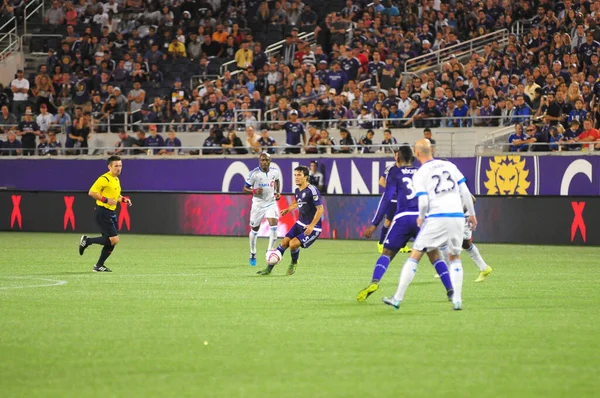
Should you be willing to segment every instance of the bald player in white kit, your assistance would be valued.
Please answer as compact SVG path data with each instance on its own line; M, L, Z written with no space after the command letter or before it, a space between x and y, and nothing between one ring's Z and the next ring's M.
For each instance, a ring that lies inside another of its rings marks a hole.
M439 247L447 245L450 263L448 267L454 291L452 301L454 310L462 310L462 295L463 271L460 257L466 216L471 229L475 229L477 224L474 207L470 192L466 184L466 179L454 164L433 158L431 143L426 138L417 142L415 148L415 155L422 165L413 176L413 185L419 200L419 214L417 222L421 229L413 244L413 250L402 269L398 288L394 296L382 298L384 303L398 309L404 298L405 293L415 274L419 262L424 253L437 251ZM467 213L463 213L463 207L467 209Z

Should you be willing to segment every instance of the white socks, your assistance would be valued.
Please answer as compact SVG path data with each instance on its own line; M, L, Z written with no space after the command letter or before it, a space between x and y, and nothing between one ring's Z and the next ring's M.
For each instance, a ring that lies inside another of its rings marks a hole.
M480 253L477 247L473 244L472 245L467 251L472 260L473 260L478 267L480 271L485 271L487 267L487 265L480 254Z
M275 247L277 240L278 236L278 227L276 226L271 226L270 228L269 243L268 250L273 250Z
M251 230L249 235L250 249L250 253L255 255L256 253L256 245L258 234L258 232L253 230Z
M418 262L412 258L408 258L405 263L402 269L400 276L399 284L396 292L393 298L397 301L402 301L404 297L406 291L408 287L414 278L418 264Z
M463 274L463 268L460 259L454 260L449 264L449 269L450 277L454 291L452 302L462 302L462 296Z

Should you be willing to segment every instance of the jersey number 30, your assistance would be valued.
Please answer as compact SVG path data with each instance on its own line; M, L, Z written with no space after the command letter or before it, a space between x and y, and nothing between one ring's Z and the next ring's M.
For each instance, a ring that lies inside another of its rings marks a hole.
M448 171L443 171L442 176L438 175L432 175L432 179L437 180L437 182L434 190L436 194L438 194L446 192L451 191L455 188L456 184Z

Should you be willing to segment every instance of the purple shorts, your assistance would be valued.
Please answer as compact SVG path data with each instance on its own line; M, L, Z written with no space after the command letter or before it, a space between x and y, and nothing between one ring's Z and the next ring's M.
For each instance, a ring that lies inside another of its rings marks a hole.
M419 231L419 228L416 221L419 215L411 215L413 214L404 215L400 214L394 218L384 241L384 248L397 252L406 245L411 238L415 239Z
M297 222L288 232L285 236L291 239L296 238L300 241L301 247L305 249L309 247L317 240L321 233L321 228L316 226L311 234L307 235L304 234L304 230L305 226L300 224Z

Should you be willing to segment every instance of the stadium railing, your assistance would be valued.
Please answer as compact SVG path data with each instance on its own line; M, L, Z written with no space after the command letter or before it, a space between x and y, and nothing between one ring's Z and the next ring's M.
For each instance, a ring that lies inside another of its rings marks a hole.
M307 127L311 124L318 125L326 125L330 128L363 128L365 132L369 129L377 129L388 128L392 129L433 127L440 128L488 127L493 127L496 120L500 125L506 117L496 116L469 116L465 117L455 117L423 118L415 120L411 118L384 118L362 119L325 119L305 121L301 118L297 119ZM132 123L129 119L130 112L115 112L114 115L123 115L123 123L118 124L110 123L110 119L105 123L99 123L92 119L92 128L116 128L126 131L131 131L131 125L141 127L150 125L165 126L176 131L207 131L216 126L233 126L227 130L237 130L243 127L246 122L242 120L230 121L176 123L172 122L160 123ZM282 125L288 121L284 120L262 120L258 119L252 123L267 127L271 125ZM533 120L534 116L524 116L512 117L511 124L507 124L507 127L516 123L515 118L525 122ZM246 110L238 110L238 112L253 111L251 112L261 111L257 109L248 109ZM487 121L494 122L489 126L479 121ZM394 124L411 122L403 127ZM360 127L370 123L374 127ZM265 111L265 116L270 113Z
M0 61L2 61L13 52L18 50L20 45L19 38L17 32L17 19L13 17L10 19L0 27L0 47Z
M533 154L542 154L570 155L578 154L593 155L600 155L600 145L597 150L593 147L600 144L600 142L592 143L572 143L562 142L548 143L548 142L524 144L517 146L523 146L527 148L517 151L511 151L512 144L505 142L504 143L486 144L482 144L476 145L476 156L485 156L505 154L509 153L514 155L519 154L524 154L528 153Z
M23 24L23 33L26 34L27 32L27 21L36 15L36 13L41 11L42 19L45 14L45 0L35 0L26 4L24 9Z
M482 49L487 44L493 43L495 41L502 43L508 40L509 33L507 29L495 31L461 43L441 49L431 53L418 56L410 59L404 64L404 72L413 72L428 67L439 65L449 60L453 54L457 58L469 55Z

